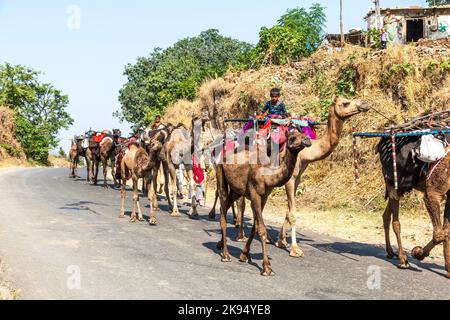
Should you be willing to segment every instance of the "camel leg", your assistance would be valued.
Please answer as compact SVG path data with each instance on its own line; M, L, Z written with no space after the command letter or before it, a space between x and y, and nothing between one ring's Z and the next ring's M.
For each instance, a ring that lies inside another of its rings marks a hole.
M286 238L287 228L289 224L291 227L291 245L290 256L296 258L303 257L304 255L303 251L300 248L297 243L296 223L295 210L295 191L297 190L300 180L297 181L292 178L285 186L288 203L288 211L286 217L279 235L279 238L276 244L277 247L282 248L287 248L288 243Z
M127 182L126 178L128 174L128 170L125 168L123 164L122 163L121 172L121 177L122 181L121 190L121 209L120 213L119 218L124 218L125 214L125 208L126 190L126 186Z
M215 214L217 202L219 198L219 192L220 191L216 190L215 195L215 200L211 210L209 214L209 219L210 221L214 221L215 219L216 212Z
M236 202L237 206L237 215L235 224L238 229L238 236L236 241L241 242L245 242L249 239L246 238L243 226L244 221L245 205L245 197L242 197Z
M220 215L220 224L222 235L221 241L217 244L217 248L223 250L222 255L222 262L231 262L231 258L229 254L227 243L227 234L226 236L227 228L227 213L232 203L231 199L231 195L228 190L228 186L225 179L222 169L218 168L217 177L218 180L217 183L219 191L220 209L221 214Z
M76 174L75 171L76 171L75 167L76 161L76 157L72 156L70 156L70 171L69 178L76 178Z
M152 175L152 173L150 173L150 175L147 179L147 186L148 197L150 205L149 222L149 224L153 226L157 224L155 214L154 207L155 209L155 201L154 201L156 197L155 194L155 189L153 185L154 179ZM157 200L156 203L157 205Z
M450 230L450 195L448 192L447 196L447 200L444 215L444 232L445 230L447 236L445 240L443 245L445 264L445 269L447 272L447 278L449 278L450 279Z
M154 196L153 201L153 207L155 211L160 211L159 205L158 202L158 189L157 191L158 185L158 178L160 163L157 163L157 164L153 170L153 176L152 180Z
M296 182L291 179L285 186L286 193L287 197L288 207L288 211L286 214L285 220L283 223L276 245L279 248L285 249L288 245L286 234L287 232L287 228L290 223L289 219L290 213L293 203L295 195L295 183Z
M443 228L441 224L440 211L441 211L440 206L442 198L442 195L432 192L430 192L425 195L424 199L425 205L429 214L433 227L433 239L423 248L419 247L415 247L412 251L412 256L420 261L424 260L425 258L429 256L434 247L438 245L448 239L448 234ZM447 210L447 204L446 206L446 212Z
M99 159L95 159L94 162L94 166L93 170L94 168L93 179L93 184L96 185L97 185L98 181L99 166L100 162Z
M197 206L196 189L196 185L193 176L193 171L191 170L187 170L187 176L189 181L188 182L192 191L191 192L191 207L189 211L189 214L191 218L197 218L198 216Z
M401 225L399 219L399 200L391 198L390 199L389 203L390 205L390 209L392 213L393 217L393 221L392 224L394 232L396 236L399 250L399 259L400 261L398 267L401 269L408 269L409 265L406 253L402 245L401 232Z
M260 238L262 246L263 262L263 269L261 273L262 276L271 276L275 275L272 269L271 270L271 265L267 253L267 239L268 241L267 233L267 229L264 222L262 214L265 204L265 200L262 199L255 191L251 191L251 195L252 209L254 210L255 220L254 222L257 226L258 234Z
M251 258L250 253L251 244L256 234L256 222L254 221L250 236L249 237L243 250L241 253L239 261L244 263L249 262L251 262Z
M107 189L109 188L107 181L108 183L107 176L107 170L108 158L104 158L105 159L102 159L103 175L104 181L103 186L106 190Z
M168 201L169 208L169 212L172 212L173 210L173 206L170 195L170 183L169 170L167 162L163 162L163 171L165 183L164 185L164 189L167 201Z
M89 184L90 182L90 177L91 163L90 159L87 157L85 157L87 172L87 179L86 179Z
M173 164L169 164L168 168L171 180L170 178L170 185L171 191L169 197L171 199L173 199L173 206L171 211L172 211L171 215L174 217L178 217L181 216L178 209L177 200L177 196L176 173L176 169Z
M385 240L387 256L388 259L391 259L395 257L399 257L394 252L391 245L390 238L390 228L392 221L392 217L391 206L390 201L391 203L391 199L389 197L388 202L385 211L383 215L383 221L385 236Z
M138 212L138 220L141 222L145 221L144 220L140 204L139 199L138 180L137 178L133 178L133 200L134 202L132 216L131 222L133 222L133 224L136 220L136 208Z
M114 185L115 187L118 186L118 182L116 178L116 163L115 158L113 155L110 159L111 165L111 172L113 179Z

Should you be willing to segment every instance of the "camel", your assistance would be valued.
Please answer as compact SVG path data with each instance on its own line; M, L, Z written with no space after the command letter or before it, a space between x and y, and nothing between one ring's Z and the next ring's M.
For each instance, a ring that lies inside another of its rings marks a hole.
M70 152L69 150L70 167L70 171L69 178L75 178L79 177L76 172L77 172L78 163L80 157L84 157L86 161L87 171L87 180L89 183L89 176L90 164L86 156L86 150L88 149L83 147L83 139L81 139L75 138L72 142Z
M342 97L334 97L330 107L328 121L326 130L323 136L319 139L312 142L312 146L303 150L299 154L299 158L293 174L291 178L287 183L285 187L288 201L288 210L285 221L280 232L278 242L275 244L280 248L287 248L287 243L286 234L287 226L291 225L291 245L290 256L296 258L305 256L303 252L298 245L296 237L295 194L301 182L302 175L311 163L323 160L330 156L338 145L343 131L344 122L353 116L369 110L367 103L361 99L349 100Z
M288 211L276 245L280 248L286 248L288 245L286 237L286 231L289 224L291 227L292 240L290 254L291 257L302 257L304 254L298 245L296 240L295 193L301 182L301 177L310 163L323 160L329 156L335 149L338 146L343 129L344 122L351 117L362 112L366 112L369 110L365 101L359 100L350 100L340 97L334 97L330 107L327 128L323 136L319 139L312 142L312 146L301 151L294 172L292 176L285 186L288 203ZM243 229L243 217L245 210L245 199L240 199L235 220L236 225L239 229L237 241L245 242L246 238ZM210 219L215 219L215 204L210 213Z
M190 132L183 124L180 124L171 130L170 134L161 151L160 158L163 166L164 178L164 188L169 206L169 211L173 217L181 216L178 210L177 201L176 170L178 170L181 164L183 164L187 173L187 178L192 190L195 190L192 167L192 157L193 141ZM196 196L193 194L191 207L189 214L191 218L196 218L198 217Z
M94 142L92 136L89 140L89 148L91 152L88 155L91 166L92 182L95 186L97 184L97 180L99 167L99 163L101 162L103 167L103 171L104 181L103 185L105 189L109 188L108 183L107 175L107 171L108 159L111 163L111 173L114 181L114 185L117 186L118 184L115 174L115 159L120 149L117 145L121 134L121 131L118 129L114 129L112 133L108 131L103 131L103 134L106 134L106 137L99 143Z
M297 130L287 133L287 147L281 160L279 167L273 167L264 163L264 154L267 159L266 148L256 148L257 150L244 150L237 153L241 160L238 164L237 162L229 163L225 156L223 163L219 163L216 168L217 186L219 193L219 198L221 207L220 224L222 232L222 238L216 247L223 250L222 257L222 262L230 262L231 260L228 250L226 233L227 225L226 213L234 202L241 197L245 197L251 200L251 205L253 212L254 221L251 234L240 257L240 261L245 263L251 260L250 253L250 247L257 231L260 237L262 245L263 261L262 276L270 276L274 275L273 271L270 266L266 248L267 237L267 233L262 214L268 197L274 188L284 185L291 177L295 169L299 153L303 148L311 146L311 141Z
M399 262L398 267L401 269L409 269L409 264L407 255L402 245L401 230L401 225L399 219L399 213L400 199L406 194L410 192L414 189L424 194L424 200L432 222L434 230L433 240L424 248L418 247L413 249L412 254L417 260L422 260L429 255L434 246L444 242L444 252L447 275L449 277L450 258L448 242L450 205L447 199L444 215L444 224L442 228L440 221L440 204L445 195L449 196L449 187L450 185L448 173L450 161L449 154L441 161L431 175L426 173L427 164L414 157L413 151L417 146L420 141L419 137L403 137L396 140L397 162L398 190L395 190L392 154L392 145L391 138L382 138L377 148L381 161L386 190L386 196L388 203L385 211L383 217L387 258L392 259L398 256ZM394 253L390 240L390 226L392 222L392 227L397 239L399 254ZM450 136L446 136L448 141Z
M122 206L121 207L120 218L125 217L125 207L126 187L127 177L131 174L133 185L133 208L130 219L133 224L136 220L136 208L138 212L138 221L144 221L141 208L139 202L139 196L138 183L139 179L143 179L147 182L148 198L150 202L150 217L149 221L150 225L156 225L155 209L158 205L152 185L153 181L154 181L153 176L158 170L157 161L162 148L166 136L161 132L152 138L148 147L149 153L143 148L136 143L129 146L129 150L127 150L124 157L121 162L121 178L122 182L121 193Z
M441 160L429 168L425 184L425 192L424 201L427 209L430 216L434 231L432 240L423 248L419 246L414 248L412 251L412 256L420 261L424 260L435 246L443 243L444 256L445 260L445 269L447 272L446 277L450 279L450 247L449 243L450 239L450 147L446 156ZM444 212L444 221L441 225L441 203L447 195L446 204Z

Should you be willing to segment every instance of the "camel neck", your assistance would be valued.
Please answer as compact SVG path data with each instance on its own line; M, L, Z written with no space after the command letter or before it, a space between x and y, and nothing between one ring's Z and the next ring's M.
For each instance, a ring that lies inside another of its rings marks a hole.
M336 113L335 107L334 106L330 108L330 114L328 119L327 128L323 136L319 139L312 142L312 146L310 148L306 148L300 153L300 157L303 165L305 164L322 160L328 157L335 149L339 143L340 137L342 133L343 129L343 121Z
M266 184L270 187L280 187L287 183L287 182L291 177L294 171L296 164L298 156L298 151L291 151L287 147L279 167L268 174L269 178ZM266 168L266 170L271 170L273 169Z

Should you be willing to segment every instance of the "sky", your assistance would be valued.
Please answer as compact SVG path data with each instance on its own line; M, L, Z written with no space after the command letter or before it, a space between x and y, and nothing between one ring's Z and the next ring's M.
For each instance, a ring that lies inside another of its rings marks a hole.
M41 80L52 84L70 97L68 111L76 122L69 130L60 132L61 146L68 151L71 139L75 134L82 134L89 129L100 130L121 128L125 136L129 133L130 124L120 122L111 115L119 109L118 92L126 81L123 72L126 64L135 62L138 56L148 56L155 47L166 48L184 37L197 35L202 31L215 27L224 35L255 44L258 40L259 29L263 26L272 26L287 9L300 6L308 8L314 3L319 3L326 7L328 33L339 33L339 0L221 0L180 0L148 1L64 0L0 0L0 63L22 64L43 72ZM344 0L344 30L356 27L365 28L364 16L373 4L371 0ZM382 7L426 5L425 0L381 0Z

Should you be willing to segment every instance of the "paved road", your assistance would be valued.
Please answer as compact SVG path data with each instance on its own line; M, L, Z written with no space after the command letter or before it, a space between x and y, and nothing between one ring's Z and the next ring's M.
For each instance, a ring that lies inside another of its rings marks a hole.
M172 218L164 210L158 214L159 226L151 227L146 223L130 224L127 219L119 219L120 195L119 191L90 186L82 180L69 180L66 169L8 169L0 171L0 256L8 266L4 276L19 288L23 299L401 299L450 299L450 282L445 278L442 262L427 261L417 264L413 261L413 271L398 270L391 261L386 260L383 248L336 239L311 233L298 234L306 256L302 259L289 258L288 252L269 245L269 253L277 276L269 278L260 277L261 245L255 240L252 257L255 264L242 264L237 261L242 244L229 241L234 260L227 264L221 263L215 246L220 237L219 223L206 221L206 211L201 212L201 219L194 221L184 215L180 218ZM272 226L270 230L272 237L276 237L278 226ZM236 237L235 229L230 226L231 238ZM128 192L128 208L131 209L131 198ZM168 208L161 202L163 210ZM184 206L182 212L189 210Z

